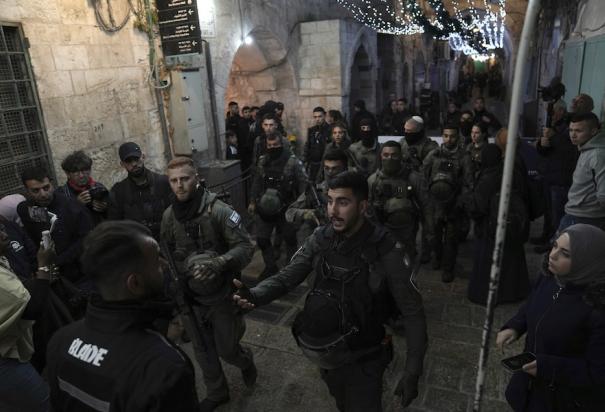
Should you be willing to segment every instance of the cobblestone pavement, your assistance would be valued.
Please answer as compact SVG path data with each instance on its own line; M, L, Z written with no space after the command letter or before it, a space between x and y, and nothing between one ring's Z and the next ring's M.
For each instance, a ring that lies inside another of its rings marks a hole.
M458 263L458 276L452 284L443 284L440 279L440 272L431 270L429 265L424 265L418 277L419 286L424 298L428 322L429 346L419 390L419 396L406 411L436 411L461 412L472 411L472 406L482 328L485 316L485 308L468 302L465 294L472 264L471 253L472 241L467 241L461 247ZM253 350L259 373L257 384L252 392L246 390L238 369L226 364L225 370L231 389L231 402L220 408L219 412L338 411L320 377L317 369L302 356L291 335L289 326L296 311L302 306L307 287L304 283L292 293L266 307L251 312L247 318L247 330L242 343ZM510 411L503 397L509 374L498 363L504 355L492 347L482 410L491 412ZM391 394L401 374L405 360L405 340L395 337L396 355L385 374L383 404L386 412L403 411L398 399ZM498 327L516 311L518 305L505 305L496 309L494 328ZM531 251L529 244L526 249L530 274L536 274L540 257ZM244 278L260 271L263 266L258 252L244 274ZM198 390L202 400L205 392L201 377L201 371L197 370ZM521 351L523 345L520 341L506 353L511 355ZM184 349L191 353L187 344Z

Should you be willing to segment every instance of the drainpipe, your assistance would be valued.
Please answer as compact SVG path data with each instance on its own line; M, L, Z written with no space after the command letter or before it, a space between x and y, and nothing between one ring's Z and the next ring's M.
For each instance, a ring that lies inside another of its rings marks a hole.
M155 37L153 29L153 19L152 12L149 0L145 0L144 3L145 11L147 19L147 32L149 47L149 63L151 72L149 80L153 88L160 120L162 135L162 139L164 143L164 156L167 163L172 157L168 124L164 109L164 101L161 89L168 87L161 84L155 61Z

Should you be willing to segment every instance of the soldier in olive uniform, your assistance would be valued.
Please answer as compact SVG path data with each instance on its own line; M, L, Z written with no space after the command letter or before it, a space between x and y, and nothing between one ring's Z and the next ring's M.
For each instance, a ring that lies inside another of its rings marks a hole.
M416 244L415 231L422 208L425 204L424 197L423 176L411 169L408 162L403 162L400 143L393 141L389 141L383 144L381 151L381 169L370 176L368 180L370 209L377 221L389 229L395 238L404 245L406 251L413 261L416 256Z
M369 118L365 118L360 121L359 125L360 129L358 133L360 140L350 145L348 149L351 155L351 162L349 165L350 169L357 171L367 177L368 177L378 169L378 161L380 150L380 145L377 138L377 130L373 129L374 121Z
M242 313L234 308L229 298L232 292L232 279L239 277L241 271L251 260L254 250L249 235L242 226L240 215L229 206L218 199L216 194L210 192L201 186L192 160L186 157L174 158L168 165L167 170L169 182L176 199L164 213L161 226L161 239L169 245L180 269L187 272L190 277L188 285L196 304L195 308L205 348L195 348L203 374L207 396L200 405L200 411L211 411L229 400L229 389L219 358L241 369L246 386L252 386L256 380L257 373L250 350L242 348L240 341L245 331L245 324Z
M471 137L471 142L466 146L466 150L470 157L472 163L473 169L473 175L475 181L478 176L479 172L481 169L481 152L483 148L487 143L487 136L488 130L486 126L482 123L477 123L472 126L470 137Z
M442 146L428 155L424 162L425 178L428 184L432 215L431 224L432 222L433 249L435 256L433 264L434 269L442 269L442 281L447 283L454 280L454 269L461 230L460 226L464 219L465 213L461 206L460 197L472 189L473 181L472 165L468 153L461 148L458 141L459 133L457 125L446 125L442 131L443 141Z
M347 169L348 157L344 151L339 149L333 149L325 153L323 160L323 171L322 175L326 178L319 184L309 182L309 185L315 185L315 190L309 186L306 191L301 194L296 201L291 204L288 208L285 215L287 222L295 224L299 229L298 231L299 239L304 240L310 235L316 227L322 224L326 224L327 184L330 179ZM302 244L302 240L298 243Z
M426 320L421 297L415 286L410 265L400 244L381 226L375 226L364 217L368 206L368 190L366 177L356 172L346 171L328 181L328 216L331 224L318 227L293 257L289 264L276 275L260 283L252 289L247 289L238 280L234 281L239 290L232 298L243 308L252 308L256 305L265 305L294 289L314 270L316 274L303 309L296 317L292 329L296 342L309 360L319 366L321 375L341 412L377 412L382 410L383 374L393 356L392 340L385 332L384 323L399 310L402 316L405 330L407 356L402 377L395 392L401 396L403 406L407 407L418 394L417 387L427 346Z
M260 278L265 278L278 272L277 259L271 241L271 236L274 229L280 229L287 248L288 260L297 249L296 228L285 220L285 213L287 206L295 200L305 190L308 180L302 163L284 145L284 140L278 132L274 132L266 137L266 154L260 157L252 186L252 194L248 212L257 215L256 226L257 243L262 252L265 268Z
M424 176L422 169L423 160L428 156L428 154L439 147L437 143L425 135L424 122L420 116L413 116L404 123L404 138L400 141L402 148L402 155L404 159L409 159L412 169ZM431 244L430 240L431 236L430 231L432 226L429 220L431 219L430 205L424 205L421 215L420 221L422 225L422 253L419 260L423 263L429 262L431 257ZM419 229L417 224L415 233Z

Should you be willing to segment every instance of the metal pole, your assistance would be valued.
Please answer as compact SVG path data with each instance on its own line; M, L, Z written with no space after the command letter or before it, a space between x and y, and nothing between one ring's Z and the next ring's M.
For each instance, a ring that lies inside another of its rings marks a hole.
M539 10L540 0L529 0L520 41L514 75L506 149L498 212L498 223L493 254L485 322L483 327L482 344L480 353L473 410L479 412L480 410L489 352L489 347L495 307L496 305L505 236L509 202L515 160L515 156L518 138L519 119L522 109L522 103L524 80L524 66L527 61L529 46L535 28L537 15Z

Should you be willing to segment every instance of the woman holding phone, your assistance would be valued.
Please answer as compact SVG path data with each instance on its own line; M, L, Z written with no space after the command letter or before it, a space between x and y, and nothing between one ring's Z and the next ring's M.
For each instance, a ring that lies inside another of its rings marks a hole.
M541 412L545 411L605 411L605 231L590 225L578 224L569 227L559 235L545 259L543 271L527 301L513 318L508 321L497 335L496 343L501 347L510 344L526 333L525 351L535 355L535 360L523 365L521 370L514 372L506 391L506 399L515 411Z

